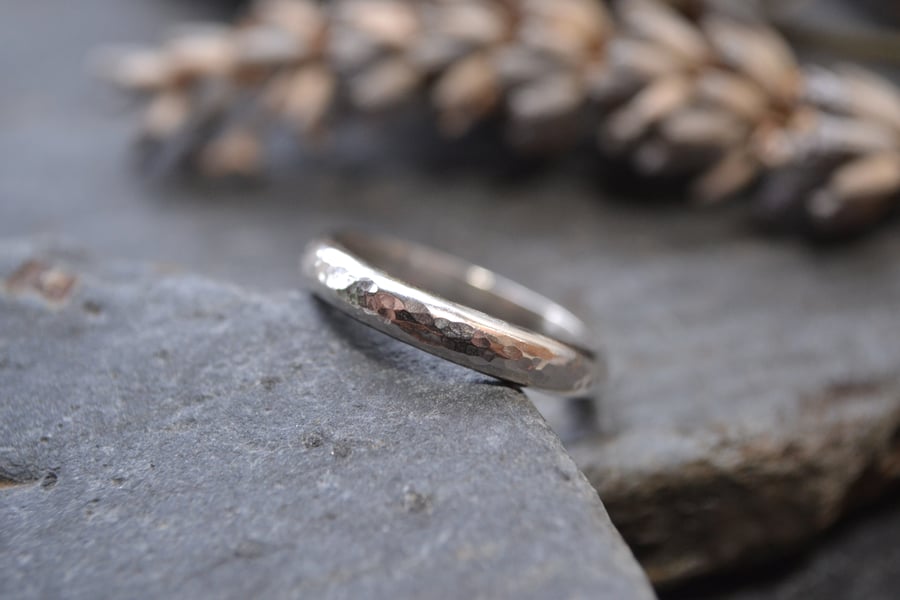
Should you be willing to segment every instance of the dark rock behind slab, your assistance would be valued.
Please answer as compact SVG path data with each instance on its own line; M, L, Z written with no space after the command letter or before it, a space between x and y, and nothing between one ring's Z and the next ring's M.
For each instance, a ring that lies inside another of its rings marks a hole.
M781 560L764 569L729 573L698 580L663 594L663 600L806 600L813 598L820 600L864 599L869 600L896 600L900 586L900 518L900 498L889 493L882 501L847 520L819 539L817 545L789 560Z
M786 254L783 248L759 242L722 244L709 254L677 251L650 264L633 263L629 274L608 279L611 291L591 294L605 313L620 316L607 320L606 336L614 350L614 379L608 395L597 405L596 430L566 445L605 502L614 521L654 581L665 584L717 570L774 561L808 543L843 515L873 499L900 479L900 263L896 259L900 243L895 234L832 254ZM613 301L630 296L629 285L638 285L644 304Z
M67 252L39 252L29 243L0 244L0 395L0 597L175 597L490 598L652 598L648 582L610 522L596 494L537 411L521 393L435 359L336 315L299 292L264 296L197 277L123 263L96 264Z

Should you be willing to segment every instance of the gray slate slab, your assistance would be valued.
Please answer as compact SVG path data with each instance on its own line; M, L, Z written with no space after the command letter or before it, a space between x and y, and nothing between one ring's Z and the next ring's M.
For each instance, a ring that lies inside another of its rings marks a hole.
M0 26L12 60L0 64L7 101L0 108L0 236L42 233L70 235L103 255L162 260L255 288L280 291L295 286L296 258L308 239L334 226L365 225L433 244L496 269L566 303L592 321L610 350L614 379L606 395L591 407L540 403L598 490L613 518L655 580L663 583L792 552L846 512L847 506L879 493L884 483L895 479L900 402L900 238L897 224L860 243L830 251L762 237L746 229L735 211L695 212L677 202L649 207L631 199L611 197L592 184L593 163L566 165L513 182L497 179L497 146L434 144L416 120L374 131L366 125L335 132L322 160L288 154L263 185L152 184L130 170L128 147L134 115L117 96L86 78L82 58L102 41L157 40L166 25L209 15L211 5L198 3L123 3L112 0L57 5L51 20L38 2L10 5Z
M300 292L263 296L195 276L167 274L154 267L117 262L97 264L68 252L42 252L29 243L0 243L0 275L6 279L0 309L0 597L126 597L535 598L653 598L649 583L609 520L597 496L557 438L523 394L419 352L331 312ZM64 273L78 278L51 302L46 286ZM31 262L29 277L16 270L33 257L43 260L43 270Z

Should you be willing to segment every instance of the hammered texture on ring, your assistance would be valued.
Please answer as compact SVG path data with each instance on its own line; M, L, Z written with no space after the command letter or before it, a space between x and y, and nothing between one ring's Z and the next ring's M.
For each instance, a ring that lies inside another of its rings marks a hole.
M524 386L530 386L563 395L577 395L589 391L603 374L602 360L585 345L586 328L577 318L564 308L524 287L482 268L433 249L392 238L353 232L346 232L318 239L309 244L303 258L303 270L320 298L370 326L428 352L483 373Z

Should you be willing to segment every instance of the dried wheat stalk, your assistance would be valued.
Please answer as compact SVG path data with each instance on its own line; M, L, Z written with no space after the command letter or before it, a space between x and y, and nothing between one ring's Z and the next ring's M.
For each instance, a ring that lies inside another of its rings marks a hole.
M845 66L830 70L813 67L801 68L782 36L764 24L710 12L693 21L665 5L649 0L629 0L618 7L618 33L610 44L611 69L607 87L596 97L605 109L599 144L609 155L627 156L639 172L652 176L679 174L690 179L688 194L700 203L722 202L761 177L766 181L759 202L768 220L794 223L815 234L834 235L853 233L878 221L895 206L900 188L900 94L893 85L857 67Z
M426 96L447 135L460 135L486 116L503 115L518 146L555 146L572 135L585 135L585 114L599 124L598 146L604 156L624 158L645 176L679 176L689 180L688 193L700 203L718 203L762 178L761 206L772 221L800 223L807 231L830 235L852 233L881 220L894 206L900 191L900 94L894 86L857 67L802 68L781 36L765 24L708 10L677 9L656 0L620 0L610 11L598 0L337 0L323 5L311 0L257 0L245 18L232 27L203 25L179 28L161 47L114 54L105 71L116 83L150 97L142 125L143 140L170 153L172 162L191 164L209 175L253 174L263 162L261 136L266 127L286 124L302 135L315 136L338 106L376 112L418 96Z

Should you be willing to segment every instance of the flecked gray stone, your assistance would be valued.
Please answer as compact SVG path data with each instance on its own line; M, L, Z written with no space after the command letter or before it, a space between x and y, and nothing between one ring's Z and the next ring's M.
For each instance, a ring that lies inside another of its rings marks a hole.
M5 280L0 309L0 597L212 597L451 598L468 597L653 598L649 583L606 515L596 494L540 415L520 392L435 359L338 315L301 293L261 295L201 278L118 262L99 265L68 252L39 251L30 243L0 243L0 274ZM67 273L77 279L64 295L48 299L44 284Z
M897 477L900 352L900 238L897 223L863 242L829 251L762 237L739 226L745 222L732 210L703 213L661 203L649 208L631 200L604 198L590 182L595 163L567 165L512 183L496 178L497 146L431 144L414 118L391 128L389 137L358 125L333 134L326 160L290 157L287 168L275 168L264 186L154 185L134 174L125 158L135 115L84 76L82 56L103 41L157 40L166 25L209 15L209 3L123 3L112 0L90 0L86 3L62 3L50 20L39 2L7 6L0 27L9 56L23 57L0 65L6 100L0 108L0 236L58 232L84 242L99 254L166 261L250 287L278 290L296 286L296 260L308 239L334 227L364 225L433 244L495 269L565 303L594 323L610 351L614 379L606 395L594 404L539 403L600 492L614 520L656 581L669 583L737 564L773 559L813 539L855 503L880 493L882 486Z

